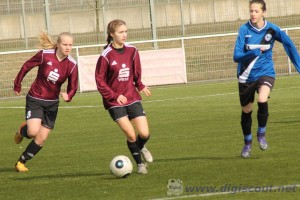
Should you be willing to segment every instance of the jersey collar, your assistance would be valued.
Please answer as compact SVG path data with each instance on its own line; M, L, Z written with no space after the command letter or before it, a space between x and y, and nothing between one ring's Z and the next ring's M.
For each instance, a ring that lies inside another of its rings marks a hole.
M267 25L267 24L268 23L266 19L264 25L261 29L259 29L252 25L251 21L249 20L248 22L252 28L259 32L264 29Z

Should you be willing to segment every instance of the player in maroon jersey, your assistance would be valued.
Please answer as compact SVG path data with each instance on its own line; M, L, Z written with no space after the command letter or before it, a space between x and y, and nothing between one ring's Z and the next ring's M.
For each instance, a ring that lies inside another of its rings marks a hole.
M148 123L141 102L141 97L138 91L145 94L147 97L151 95L150 89L141 82L141 65L138 50L133 46L125 44L125 41L127 37L127 30L126 23L121 20L112 20L107 27L107 44L99 58L96 67L95 76L97 87L101 95L102 95L104 107L108 110L112 119L116 122L127 137L127 145L138 167L138 173L143 174L147 174L146 164L142 162L141 153L143 156L145 161L149 163L153 162L152 156L148 149L144 146L150 137ZM138 134L136 137L136 130Z
M16 95L20 95L21 91L21 83L26 74L34 67L38 67L36 79L34 80L26 97L26 111L25 116L26 122L23 122L15 135L15 143L20 144L24 137L32 139L24 152L23 152L15 166L17 172L25 172L29 170L25 167L25 163L36 155L42 148L50 132L54 127L55 121L57 116L59 103L59 97L60 95L65 102L70 102L78 89L78 71L76 61L69 55L72 49L73 41L73 36L67 32L60 33L55 44L49 34L43 31L40 36L40 46L41 50L31 58L24 63L17 76L14 82L14 90ZM68 78L67 92L61 92L61 86Z

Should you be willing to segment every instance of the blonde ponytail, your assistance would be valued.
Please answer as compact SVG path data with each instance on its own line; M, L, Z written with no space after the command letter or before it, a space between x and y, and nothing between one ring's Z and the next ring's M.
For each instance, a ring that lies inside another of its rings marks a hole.
M55 49L57 47L57 43L54 42L51 36L51 35L48 34L46 30L42 30L40 34L38 40L39 38L39 43L38 48L41 49Z

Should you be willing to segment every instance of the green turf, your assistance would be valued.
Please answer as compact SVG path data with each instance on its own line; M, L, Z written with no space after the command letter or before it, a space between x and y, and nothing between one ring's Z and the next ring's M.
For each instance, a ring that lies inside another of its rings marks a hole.
M134 165L134 172L127 179L116 179L109 173L109 162L115 155L124 154L131 158L125 142L125 137L103 108L101 98L98 93L77 94L72 103L61 103L55 129L49 137L42 151L32 160L27 163L29 173L18 173L14 171L14 164L30 140L25 140L20 146L13 143L13 135L23 118L25 98L0 101L1 152L0 165L0 199L144 199L171 199L176 198L191 199L299 199L299 187L293 189L297 192L245 192L234 194L229 194L206 191L188 192L187 187L215 187L219 190L226 185L236 186L273 187L300 184L299 165L300 154L299 150L300 110L300 76L278 78L269 102L270 114L267 132L267 137L269 144L269 149L264 152L260 151L255 138L250 159L241 159L240 154L243 143L243 139L240 126L240 112L236 81L203 83L160 87L152 87L153 96L144 98L143 105L148 117L152 136L147 146L154 156L154 162L148 166L148 175L138 175ZM167 195L167 183L169 179L182 179L184 192L179 196ZM257 107L255 104L253 115L253 131L255 134L257 123L255 119Z

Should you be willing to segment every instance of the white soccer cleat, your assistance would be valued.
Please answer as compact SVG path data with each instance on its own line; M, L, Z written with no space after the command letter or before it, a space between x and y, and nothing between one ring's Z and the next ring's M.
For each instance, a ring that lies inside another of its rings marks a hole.
M147 168L146 170L147 165L143 163L139 164L137 166L137 173L140 174L147 174L148 173Z
M153 158L149 150L144 146L141 150L141 153L143 157L146 162L151 163L153 162Z

